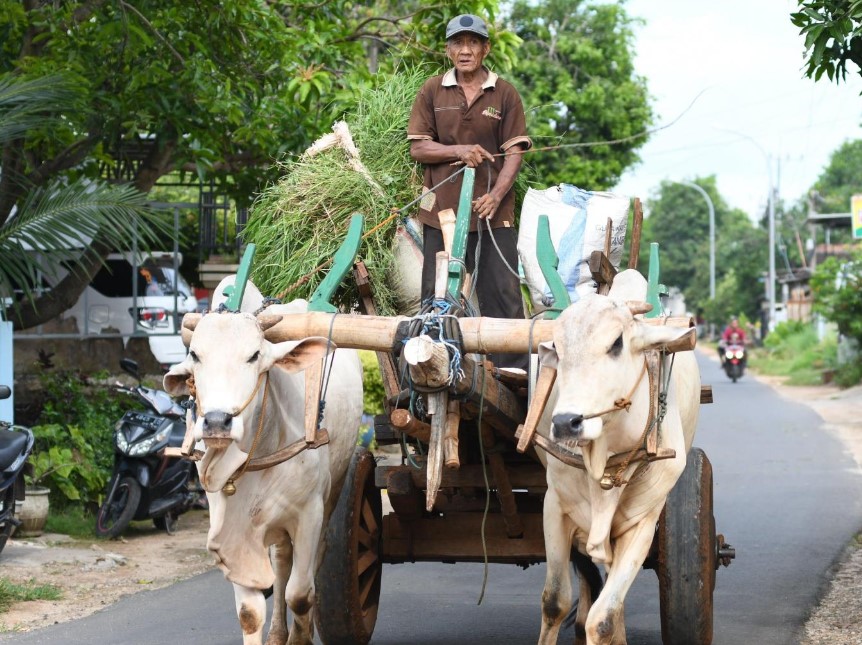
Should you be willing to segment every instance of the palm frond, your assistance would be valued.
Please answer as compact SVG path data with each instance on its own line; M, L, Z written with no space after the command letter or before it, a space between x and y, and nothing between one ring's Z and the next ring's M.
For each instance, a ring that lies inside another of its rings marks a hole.
M136 241L138 248L150 248L158 244L159 236L173 233L169 222L147 206L146 195L129 186L116 186L85 180L80 180L68 186L58 181L46 188L32 191L21 204L17 212L0 230L0 291L10 293L14 284L29 298L36 274L56 275L67 260L72 266L96 240L118 251L132 248Z
M10 74L0 75L0 145L21 137L30 130L45 126L45 115L57 112L59 107L67 105L75 100L78 95L77 85L70 75L61 73L33 79L24 79Z

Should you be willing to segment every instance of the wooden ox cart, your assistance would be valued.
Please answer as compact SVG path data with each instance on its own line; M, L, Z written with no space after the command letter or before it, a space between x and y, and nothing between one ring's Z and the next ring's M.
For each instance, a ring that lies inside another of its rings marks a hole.
M556 448L535 430L554 380L553 370L542 368L532 389L525 378L505 373L480 357L487 353L535 352L539 343L550 339L553 320L510 320L449 316L433 318L376 316L371 282L363 264L353 262L361 237L361 218L355 216L347 239L334 259L333 268L311 299L311 313L287 316L266 331L268 340L281 341L323 335L340 346L376 351L386 392L385 413L374 420L377 444L402 446L402 463L379 466L371 453L358 453L349 469L347 481L327 532L327 553L317 577L318 612L327 619L317 622L325 643L367 643L376 623L383 564L415 562L492 562L528 566L546 560L541 511L547 476L536 451ZM667 645L697 642L705 632L712 633L712 597L718 565L728 565L734 553L714 527L711 465L702 450L692 449L686 469L669 497L644 567L655 569L659 579L663 642ZM454 262L445 254L438 258L437 297L457 302L461 299L463 256L472 191L472 170L466 172L453 245ZM362 317L336 314L328 299L351 268L360 288ZM555 275L556 261L546 227L540 234L539 260L558 303L568 302L565 288ZM589 264L600 291L606 293L617 272L603 252L595 252ZM314 415L320 372L308 371L307 382L308 438L314 439ZM640 201L634 199L634 224L630 243L629 268L637 267L641 220ZM657 251L653 245L648 298L660 312ZM649 461L664 457L652 433L637 458ZM439 339L443 337L457 344L459 366L453 375L452 352ZM691 327L689 318L653 319L657 323ZM383 514L381 492L385 490L392 510ZM711 388L702 387L701 403L711 403ZM694 342L667 351L692 351ZM434 338L433 323L446 325ZM572 457L555 452L560 460ZM540 591L536 589L537 615Z

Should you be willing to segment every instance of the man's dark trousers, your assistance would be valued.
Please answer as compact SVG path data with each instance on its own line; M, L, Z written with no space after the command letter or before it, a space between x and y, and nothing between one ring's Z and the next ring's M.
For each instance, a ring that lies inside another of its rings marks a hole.
M476 271L476 252L480 237L480 232L468 232L465 262L468 272L473 273L475 288L482 317L524 319L524 313L519 280L506 266L500 256L501 251L512 270L517 271L518 263L517 240L515 229L510 227L493 228L493 234L480 222L482 229L478 271ZM444 250L443 237L440 229L424 225L423 230L424 245L423 250L422 301L425 302L434 295L436 253ZM529 354L500 353L488 356L496 367L510 367L528 370ZM499 253L494 244L494 239L500 249Z

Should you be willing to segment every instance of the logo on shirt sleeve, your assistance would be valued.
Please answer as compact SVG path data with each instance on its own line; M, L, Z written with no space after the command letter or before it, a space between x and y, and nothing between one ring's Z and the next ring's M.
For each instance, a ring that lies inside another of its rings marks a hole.
M502 120L502 115L494 106L490 106L482 112L482 115L491 118L498 120Z

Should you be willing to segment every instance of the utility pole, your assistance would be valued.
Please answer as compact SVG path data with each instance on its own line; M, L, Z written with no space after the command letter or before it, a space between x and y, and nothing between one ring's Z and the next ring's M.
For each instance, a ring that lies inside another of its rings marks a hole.
M767 329L771 332L775 327L776 309L775 284L776 280L775 257L775 211L774 207L775 195L772 167L772 158L760 144L753 138L741 132L723 127L712 126L716 129L725 131L739 136L754 144L764 157L767 165L768 185L768 228L769 260L767 284L768 314Z

